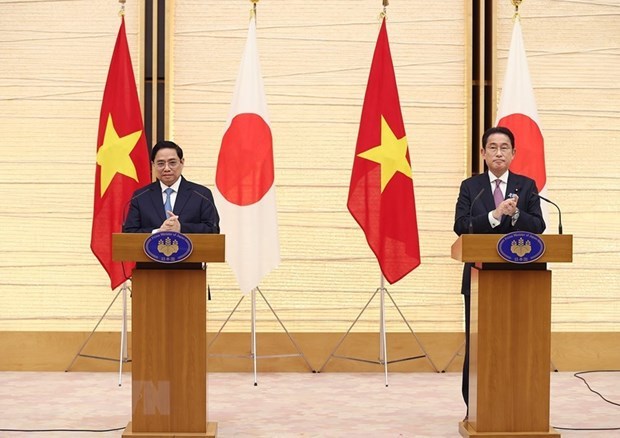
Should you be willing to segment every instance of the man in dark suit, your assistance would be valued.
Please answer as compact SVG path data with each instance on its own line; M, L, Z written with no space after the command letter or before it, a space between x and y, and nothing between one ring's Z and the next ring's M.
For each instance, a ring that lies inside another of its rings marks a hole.
M456 206L454 230L457 235L472 233L504 234L515 231L526 231L534 233L543 233L545 226L535 183L531 178L513 173L508 170L516 152L513 132L503 127L492 127L483 134L481 152L489 171L462 181ZM461 292L464 296L465 310L466 342L462 384L462 391L465 404L468 405L469 382L470 297L472 264L465 264L463 275Z
M151 157L153 171L157 181L134 192L126 220L123 227L123 232L138 233L150 233L160 231L173 231L185 233L219 233L219 216L210 190L203 186L188 181L181 175L184 165L183 150L172 141L160 141L152 148Z

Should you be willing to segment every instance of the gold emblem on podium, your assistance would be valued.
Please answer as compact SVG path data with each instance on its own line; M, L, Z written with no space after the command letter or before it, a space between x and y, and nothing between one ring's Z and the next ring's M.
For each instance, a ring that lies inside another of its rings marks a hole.
M179 248L177 239L173 240L169 237L164 240L159 240L157 248L159 252L163 254L168 257L178 252Z
M532 246L529 240L524 241L523 237L518 239L511 242L511 252L519 257L523 257L528 254L532 251Z

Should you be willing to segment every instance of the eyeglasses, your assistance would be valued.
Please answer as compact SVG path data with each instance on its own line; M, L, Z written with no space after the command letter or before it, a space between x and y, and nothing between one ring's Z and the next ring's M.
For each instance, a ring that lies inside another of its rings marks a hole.
M167 165L170 169L174 170L180 165L180 161L176 160L170 160L168 161L159 161L155 163L155 167L159 170L163 170Z
M486 146L485 151L487 151L491 153L492 154L496 154L499 150L505 156L508 152L512 151L512 147L508 145L503 145L498 147L497 145Z

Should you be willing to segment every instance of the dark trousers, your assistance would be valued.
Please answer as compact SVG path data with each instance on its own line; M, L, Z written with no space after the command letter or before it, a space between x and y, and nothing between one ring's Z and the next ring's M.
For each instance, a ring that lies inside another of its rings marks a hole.
M467 407L467 414L468 412L468 406L469 384L469 357L470 335L470 295L463 295L464 299L465 315L465 353L463 366L462 381L462 393L464 401Z

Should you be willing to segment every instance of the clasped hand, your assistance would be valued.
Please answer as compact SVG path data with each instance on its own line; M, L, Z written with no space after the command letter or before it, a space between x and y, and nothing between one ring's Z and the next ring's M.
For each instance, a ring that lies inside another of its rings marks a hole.
M517 212L518 195L514 195L510 198L506 199L500 203L498 207L493 211L493 215L496 219L500 220L503 214L511 217Z
M174 215L174 213L170 211L167 211L168 218L163 222L159 229L161 231L169 231L180 232L180 224L179 219L177 215Z

